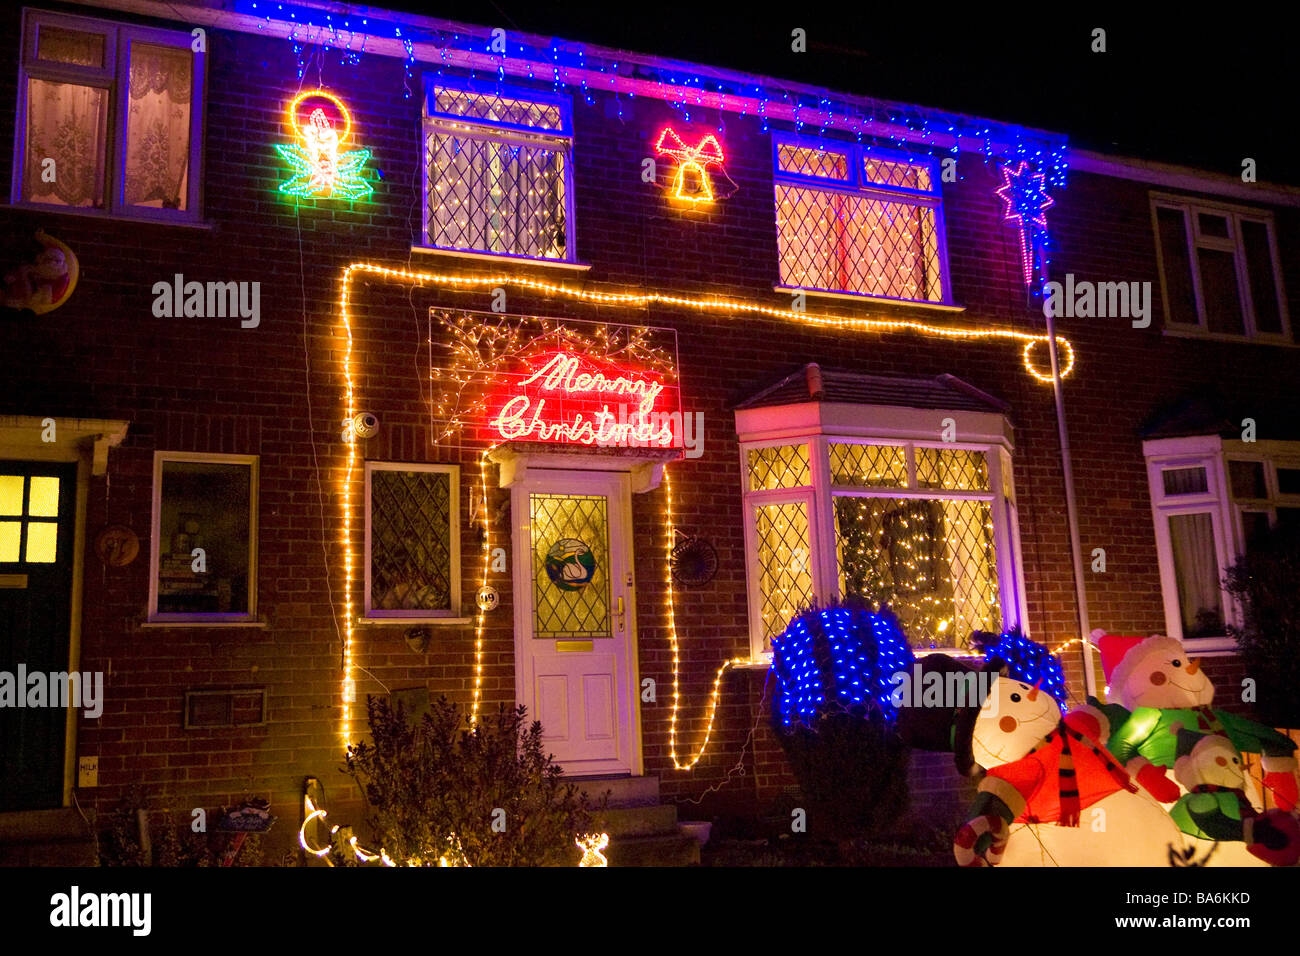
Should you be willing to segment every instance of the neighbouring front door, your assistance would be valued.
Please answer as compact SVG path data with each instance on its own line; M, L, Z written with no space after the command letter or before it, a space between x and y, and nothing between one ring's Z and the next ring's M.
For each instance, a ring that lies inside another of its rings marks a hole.
M621 473L531 470L513 489L517 699L542 726L547 747L568 775L641 772L636 699L637 682L631 571L629 477Z
M56 808L62 805L66 710L61 700L44 700L44 706L17 706L19 694L27 704L27 687L13 685L20 673L63 674L69 662L76 481L76 464L0 461L0 681L9 680L15 699L0 695L0 811Z

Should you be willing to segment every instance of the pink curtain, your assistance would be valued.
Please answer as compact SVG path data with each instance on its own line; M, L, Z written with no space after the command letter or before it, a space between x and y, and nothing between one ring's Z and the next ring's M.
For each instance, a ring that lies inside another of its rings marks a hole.
M107 90L32 78L28 82L26 160L23 196L28 201L83 207L103 207Z

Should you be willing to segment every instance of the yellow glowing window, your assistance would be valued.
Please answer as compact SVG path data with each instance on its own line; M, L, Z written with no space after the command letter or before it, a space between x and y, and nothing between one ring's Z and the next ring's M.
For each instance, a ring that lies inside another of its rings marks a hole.
M21 522L3 521L0 525L0 562L17 562L19 558L19 552L21 532Z
M31 563L54 563L56 559L58 524L51 522L30 522L27 528L27 538L25 556L25 561Z
M56 477L42 476L33 476L30 480L30 485L27 515L35 517L58 517L60 479Z
M0 475L0 515L22 515L23 475Z

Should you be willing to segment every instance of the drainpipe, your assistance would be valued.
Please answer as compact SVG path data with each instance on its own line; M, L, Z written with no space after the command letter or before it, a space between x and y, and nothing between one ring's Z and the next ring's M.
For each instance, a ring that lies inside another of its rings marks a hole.
M1093 662L1090 647L1086 642L1091 632L1086 595L1081 543L1071 458L1065 415L1056 338L1055 319L1051 309L1043 308L1046 319L1053 387L1060 444L1065 494L1080 636L1085 642L1082 646L1086 693L1095 696L1097 692Z

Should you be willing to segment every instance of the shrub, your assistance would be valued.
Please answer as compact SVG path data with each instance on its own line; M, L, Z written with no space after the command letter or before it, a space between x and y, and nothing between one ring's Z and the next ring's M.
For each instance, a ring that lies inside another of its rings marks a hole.
M384 699L371 697L367 703L371 740L349 748L346 771L360 785L369 805L368 819L376 846L382 846L394 861L436 866L440 860L473 866L568 865L577 861L576 837L591 825L587 805L544 749L540 722L525 723L525 708L510 710L502 706L495 714L481 716L473 727L456 705L440 697L420 721L409 721L400 705L395 709Z
M809 817L809 832L836 840L885 832L908 806L908 751L896 729L896 714L888 698L893 674L910 666L912 655L893 617L852 603L804 611L793 619L781 637L774 639L774 672L779 686L773 697L772 723L801 791Z
M1294 690L1300 686L1300 527L1279 526L1263 536L1227 570L1226 588L1241 604L1244 619L1241 627L1229 625L1229 632L1236 639L1247 676L1255 679L1258 692L1255 707L1260 719L1274 726L1300 727L1300 700Z

